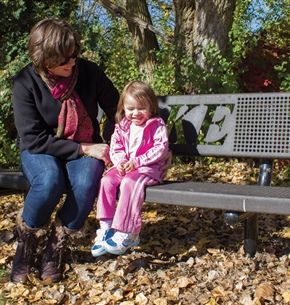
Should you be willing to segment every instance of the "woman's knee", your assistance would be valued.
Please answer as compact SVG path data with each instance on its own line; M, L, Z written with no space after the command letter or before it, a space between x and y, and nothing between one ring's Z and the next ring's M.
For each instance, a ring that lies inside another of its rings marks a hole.
M57 158L50 155L42 154L31 154L26 150L21 153L21 164L23 172L32 187L36 189L43 190L63 189L65 185L66 176L65 172L65 168L62 162Z
M34 177L30 185L34 188L41 189L46 192L53 192L57 193L58 192L60 193L65 191L66 186L64 173L60 170L46 170L45 172L39 173Z
M69 162L67 165L68 174L71 186L71 187L79 189L84 189L84 190L92 188L97 188L100 180L103 174L104 168L103 163L98 160L91 158L82 158Z

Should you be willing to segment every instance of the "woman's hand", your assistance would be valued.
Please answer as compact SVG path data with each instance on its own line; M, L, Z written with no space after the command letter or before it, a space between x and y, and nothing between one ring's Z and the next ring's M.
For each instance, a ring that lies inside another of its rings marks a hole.
M80 144L79 155L83 155L84 154L91 157L104 161L105 165L107 166L110 162L109 150L109 146L107 144L99 143L82 143Z
M160 176L162 180L164 179L167 173L167 172L171 165L172 159L172 152L170 151L169 150L167 154L163 160L161 160L165 162L165 164L159 169L161 170L161 174Z

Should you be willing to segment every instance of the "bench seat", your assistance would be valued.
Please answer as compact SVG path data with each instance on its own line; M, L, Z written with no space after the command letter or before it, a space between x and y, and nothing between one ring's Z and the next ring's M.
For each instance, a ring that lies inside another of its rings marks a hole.
M25 191L29 190L30 185L26 179L23 175L22 171L19 169L0 169L0 180L1 192L0 192L3 196L6 193L11 193L11 190Z
M240 212L266 213L273 214L283 214L290 215L290 188L286 187L274 187L254 185L244 185L224 184L205 182L166 182L161 185L151 186L146 188L146 202L193 207L217 209L228 210Z

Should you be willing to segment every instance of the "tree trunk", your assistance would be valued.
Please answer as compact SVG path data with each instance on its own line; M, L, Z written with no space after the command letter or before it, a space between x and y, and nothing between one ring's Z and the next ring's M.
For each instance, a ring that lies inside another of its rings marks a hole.
M183 58L192 59L194 52L194 34L193 25L194 23L196 10L195 5L196 0L173 0L173 8L175 15L175 20L174 39L176 46L177 52L177 56L175 66L175 70L176 78L179 78L179 74L187 74L182 64L179 64ZM187 83L178 88L178 90L187 93L191 93L193 90L193 84Z
M205 68L204 56L203 52L199 53L199 46L204 51L209 44L213 44L217 46L220 51L222 55L225 55L227 48L228 34L231 29L233 21L233 15L235 8L235 0L196 0L196 13L194 22L193 27L194 42L195 48L195 52L193 57L198 65Z
M140 71L145 77L146 81L150 83L152 79L152 72L156 66L156 59L152 50L159 50L158 42L155 34L151 31L146 28L138 26L135 22L131 22L131 21L127 19L129 31L131 36L137 65ZM126 10L131 14L138 17L142 20L147 24L152 25L151 17L147 6L146 0L126 0Z
M233 20L233 15L235 7L235 0L173 0L173 6L175 13L175 37L178 53L180 56L184 56L189 59L191 58L197 65L203 69L208 70L206 65L204 52L209 45L212 44L218 47L218 48L223 56L226 52L228 39L228 34L231 28ZM191 93L194 89L192 84L186 84L182 89L187 93ZM176 69L177 73L185 69L181 66L177 66Z

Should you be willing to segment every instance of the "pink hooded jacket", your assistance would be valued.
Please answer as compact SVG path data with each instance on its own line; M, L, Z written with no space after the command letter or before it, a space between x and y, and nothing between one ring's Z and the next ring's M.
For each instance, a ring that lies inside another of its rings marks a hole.
M136 169L141 173L143 173L155 179L159 182L163 182L160 176L161 173L160 168L164 165L165 161L160 161L168 154L168 131L163 119L156 117L148 120L145 125L143 130L142 141L136 152L136 155L133 161ZM123 118L121 122L115 125L115 129L111 138L110 151L110 157L115 167L121 162L129 161L129 146L130 126L132 123L127 118Z

